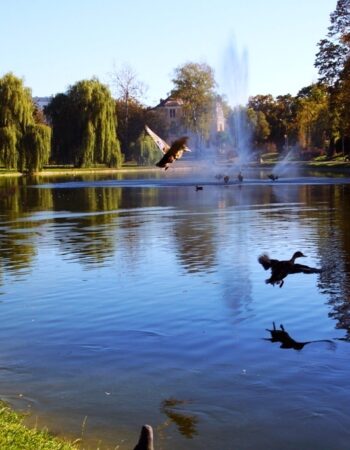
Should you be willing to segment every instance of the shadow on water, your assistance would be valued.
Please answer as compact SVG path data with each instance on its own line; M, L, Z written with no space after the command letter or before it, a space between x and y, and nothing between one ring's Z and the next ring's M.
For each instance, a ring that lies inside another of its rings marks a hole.
M316 343L326 343L331 344L331 348L334 349L335 347L335 342L331 340L327 339L321 340L316 340L301 342L294 340L286 331L283 325L281 323L280 329L276 329L275 322L273 322L273 328L265 330L271 333L271 338L265 340L273 342L277 342L281 343L280 348L285 349L290 349L299 350L303 349L305 345Z

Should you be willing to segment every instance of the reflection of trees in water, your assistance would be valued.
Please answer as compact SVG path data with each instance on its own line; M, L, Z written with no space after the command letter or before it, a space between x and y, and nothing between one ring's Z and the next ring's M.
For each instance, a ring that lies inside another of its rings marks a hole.
M319 250L323 271L320 276L320 281L319 286L322 292L329 296L329 303L332 307L329 316L337 320L336 328L346 330L347 338L350 341L350 281L349 277L350 269L350 212L348 207L350 199L350 185L338 186L331 186L323 187L327 195L327 204L319 213L318 221L319 231Z
M177 247L177 255L182 264L189 273L194 273L208 270L215 266L216 260L215 225L212 220L212 216L199 214L189 213L177 218L174 222L174 227L171 231L176 241Z
M36 245L38 237L37 228L38 224L30 219L26 220L26 217L36 211L49 210L52 208L52 203L51 192L40 192L36 189L23 189L22 187L27 181L26 179L22 180L12 178L1 185L1 190L8 193L8 195L0 195L0 208L1 214L0 218L3 222L3 226L0 227L0 264L2 272L17 273L25 269L29 269L36 254Z
M165 414L168 419L162 424L158 427L158 431L161 436L164 429L171 425L173 422L176 426L181 435L185 436L186 438L191 439L198 434L197 430L197 426L198 420L196 416L188 413L184 410L188 401L172 398L162 401L161 406L161 412Z
M236 186L214 191L216 203L209 197L210 193L204 190L205 196L198 197L194 189L163 189L148 187L127 188L97 187L69 189L31 188L32 178L1 178L0 190L11 195L0 195L0 272L16 273L31 266L36 253L36 246L42 235L51 238L51 232L56 237L63 253L76 257L85 264L99 264L112 257L116 249L124 249L123 261L129 256L131 265L135 265L140 255L140 249L145 243L139 236L145 231L137 209L129 214L131 208L143 208L175 205L170 214L178 214L176 218L170 218L174 228L164 231L175 239L177 257L188 272L206 272L216 266L225 242L221 235L230 234L230 246L239 257L240 264L227 265L227 276L224 271L225 297L233 308L250 300L250 284L247 275L249 271L244 262L247 224L245 216L239 219L231 231L232 224L218 218L219 211L237 205L250 205L253 200L255 204L267 204L266 210L261 212L267 227L274 228L274 221L293 221L293 215L296 225L301 219L317 230L318 251L321 259L321 267L326 268L319 278L321 291L328 296L331 307L330 317L337 320L337 328L345 329L350 340L350 234L350 185L285 186L275 185L256 191L255 187L242 185L240 189ZM302 209L294 208L292 215L289 207L282 209L272 207L283 200L288 204L301 203L308 206ZM201 205L197 214L190 209L196 199ZM66 213L66 217L55 217L55 213ZM41 212L33 221L32 215ZM123 208L128 210L124 215Z
M69 213L82 212L89 214L74 217L69 215L65 218L57 218L53 220L58 226L55 227L55 233L63 253L77 257L83 262L87 264L91 263L100 264L104 262L114 254L116 245L115 234L114 232L116 211L120 206L121 193L120 189L108 188L84 188L80 189L59 189L53 190L53 199L55 211L65 211L69 205ZM109 210L112 214L107 214Z
M345 330L350 341L350 281L348 275L350 271L350 212L348 207L350 199L350 185L329 185L325 184L296 186L283 186L277 183L269 189L263 189L264 201L269 207L262 214L266 222L266 233L274 232L274 224L283 221L291 225L304 221L310 226L314 226L317 233L317 250L320 256L320 266L323 270L319 277L319 287L322 293L327 295L332 309L329 314L330 317L337 320L336 328ZM293 208L293 203L307 205L303 208ZM285 206L281 209L278 204Z

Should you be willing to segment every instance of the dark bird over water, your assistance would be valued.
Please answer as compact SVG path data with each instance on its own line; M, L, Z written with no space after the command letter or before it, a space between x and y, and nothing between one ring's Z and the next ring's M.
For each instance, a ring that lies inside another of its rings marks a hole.
M279 177L277 175L273 174L269 174L268 177L270 179L273 181L276 181Z
M243 176L241 172L240 171L237 177L237 178L240 183L243 182Z
M320 269L314 268L304 265L295 263L296 258L305 257L305 256L301 251L295 252L290 260L282 260L270 259L268 255L266 254L261 255L258 259L258 262L262 265L265 270L271 269L271 277L265 281L268 284L272 284L273 286L276 284L282 287L284 283L284 278L291 274L300 273L310 274L311 273L319 273L322 271Z
M229 181L230 177L226 175L227 176L223 176L225 177L223 178L226 185Z
M203 186L196 185L196 191L203 190Z
M188 152L192 151L187 147L188 136L184 136L174 141L170 146L163 140L158 136L147 126L145 126L146 131L152 138L158 147L162 151L163 155L160 161L156 163L157 167L168 169L168 165L176 160L181 158L184 152Z

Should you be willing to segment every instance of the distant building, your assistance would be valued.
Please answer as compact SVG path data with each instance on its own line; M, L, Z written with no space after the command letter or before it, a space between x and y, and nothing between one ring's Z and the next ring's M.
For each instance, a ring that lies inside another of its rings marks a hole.
M176 139L182 133L189 134L183 128L182 122L183 112L183 106L184 102L178 98L170 97L165 99L161 99L158 105L154 109L162 111L166 121L169 131L169 140ZM216 101L214 110L213 111L213 115L211 129L211 137L210 139L215 141L216 133L225 131L225 124L226 124L222 105L220 101Z
M46 106L51 102L52 98L53 97L33 97L33 100L36 105L39 109L43 110L45 106Z
M214 130L212 131L219 132L224 132L225 130L225 119L223 109L221 102L217 101L216 102L215 107L214 122L213 120Z
M183 100L172 97L169 97L165 99L161 99L159 104L155 106L155 110L161 111L165 119L169 132L168 140L172 140L178 138L183 131L181 120L183 115L182 107L183 109Z

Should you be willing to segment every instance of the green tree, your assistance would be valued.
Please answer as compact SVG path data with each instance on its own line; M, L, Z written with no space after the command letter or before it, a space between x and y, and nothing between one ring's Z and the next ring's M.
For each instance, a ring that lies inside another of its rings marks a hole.
M55 96L44 112L49 116L53 129L54 158L59 163L72 163L78 167L89 167L95 164L105 164L110 167L119 167L122 163L122 155L120 149L120 144L116 132L117 123L116 114L116 106L108 88L96 79L79 81L71 87L66 94L59 94Z
M30 89L23 86L22 80L16 77L10 72L0 79L0 158L7 169L19 169L23 172L26 168L31 171L40 169L47 162L50 150L50 128L43 124L39 125L35 125L35 109Z
M321 84L315 84L301 90L298 95L297 121L299 138L299 145L303 148L309 150L313 148L323 149L325 147L329 134L329 126L328 93L326 87Z
M288 150L288 146L296 144L298 135L296 122L297 106L296 98L289 94L277 96L275 99L272 95L258 95L249 99L248 106L258 112L262 112L266 121L267 121L270 132L268 138L269 143L276 147L278 151Z
M53 97L51 101L44 109L45 115L48 117L52 127L52 162L59 164L74 164L74 149L78 146L78 142L76 142L79 138L73 126L73 119L72 103L67 94L61 93Z
M145 121L145 108L135 100L128 100L127 105L124 100L116 100L116 106L118 125L117 134L121 144L121 148L126 160L132 159L131 143L136 141L144 129ZM128 110L126 113L126 107ZM127 115L127 121L125 119Z
M158 148L155 144L152 138L143 131L140 136L132 146L133 155L138 164L145 166L146 165L153 165L161 158L161 154Z
M6 168L13 169L17 169L17 165L19 157L18 146L19 148L18 142L20 139L21 135L14 125L10 126L2 127L0 129L0 157L2 162Z
M27 127L26 132L23 138L23 154L21 160L21 164L22 170L26 167L30 173L36 172L42 170L44 165L48 163L51 147L50 148L51 140L51 128L43 124L34 124Z
M200 141L208 139L210 133L211 119L211 115L215 98L214 92L215 82L213 69L208 64L189 63L175 69L175 77L172 81L175 86L171 92L171 96L182 99L184 103L183 108L183 125L189 130L193 132L198 136Z
M257 147L263 147L267 140L270 134L270 127L265 115L263 111L256 111L252 108L248 108L247 113L248 123L250 128L253 141Z
M327 84L329 93L328 104L330 123L330 145L328 151L330 155L334 152L337 141L342 141L341 147L344 153L344 141L350 138L350 134L349 130L350 126L348 110L349 106L349 97L347 93L350 82L349 58L350 60L350 0L337 0L336 9L330 15L330 24L326 38L321 40L318 45L319 51L316 56L315 65L318 68L320 81Z
M320 80L331 86L335 85L339 79L344 68L346 62L349 58L350 50L349 44L350 28L350 0L338 0L337 2L335 11L331 13L330 18L331 23L328 29L327 37L318 43L319 50L316 56L315 67L318 68L320 76Z

